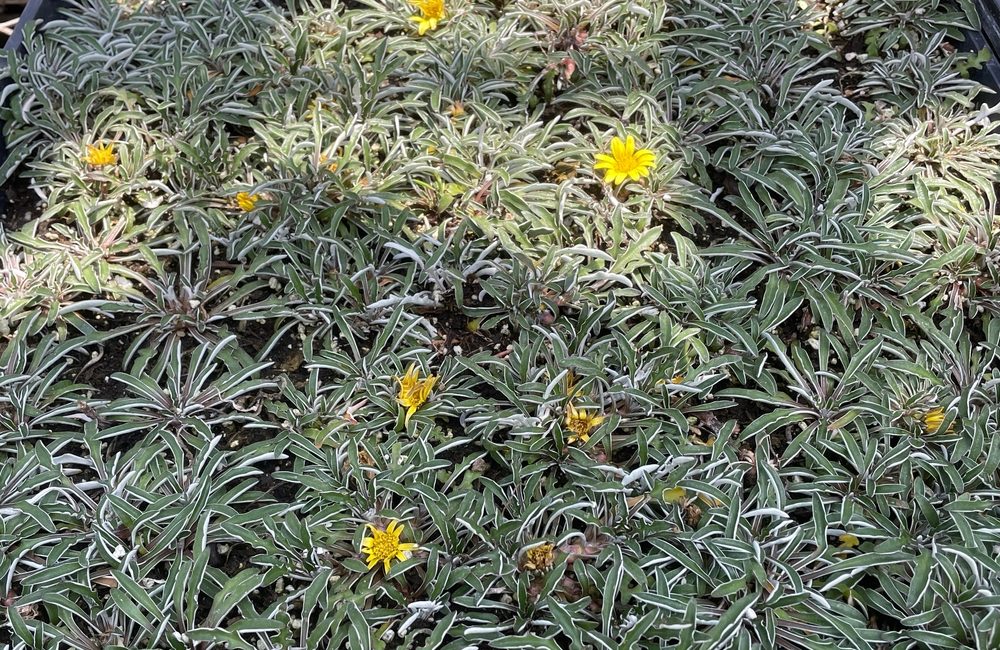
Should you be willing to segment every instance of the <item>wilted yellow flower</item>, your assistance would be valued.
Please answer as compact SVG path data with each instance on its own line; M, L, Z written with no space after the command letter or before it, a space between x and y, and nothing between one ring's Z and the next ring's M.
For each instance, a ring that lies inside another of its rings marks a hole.
M357 464L352 463L351 458L345 458L341 466L342 472L347 473L353 468L358 468L365 477L370 479L377 475L379 471L378 467L374 460L368 452L363 449L359 449L357 456ZM322 444L318 444L317 447L322 447Z
M575 373L571 370L566 375L564 380L566 395L571 398L577 394L578 390L576 386L577 380Z
M359 466L363 466L368 467L375 466L375 461L368 452L364 449L358 449L358 462Z
M554 547L552 544L544 543L533 547L525 551L522 566L524 570L546 571L552 568L555 558Z
M650 175L650 170L655 162L655 153L648 149L636 149L636 143L634 137L629 135L625 141L616 136L611 140L610 154L597 154L595 158L596 162L594 166L595 170L605 170L604 181L619 185L630 179L635 181Z
M572 433L567 439L567 443L572 443L578 440L585 443L589 440L590 433L604 421L604 416L595 413L591 414L584 409L576 409L571 402L567 407L565 424Z
M686 491L683 487L675 486L675 487L664 490L662 494L663 500L669 503L683 505L686 500Z
M94 167L101 167L117 164L117 157L114 151L114 145L110 143L103 145L87 145L87 154L84 159L85 162Z
M331 162L330 161L328 165L329 157L325 154L320 154L319 159L319 164L324 165L329 172L334 172L338 169L339 165L336 161Z
M236 196L235 200L238 207L245 212L249 212L253 210L260 197L258 194L250 194L246 192L239 192Z
M401 542L400 537L403 531L403 526L397 521L393 520L384 531L370 524L366 524L371 533L371 537L365 537L361 544L361 552L367 554L367 566L369 570L375 567L379 562L383 563L385 572L390 571L390 560L405 561L408 557L408 553L418 548L418 544Z
M443 20L447 17L444 0L408 0L408 2L416 7L421 11L420 15L411 16L410 20L418 23L418 33L422 36L428 31L436 29L439 21Z
M395 377L399 384L399 393L397 399L398 403L407 409L404 422L408 422L410 418L427 400L439 377L433 375L420 379L416 363L411 363L403 377Z
M860 542L859 538L851 533L846 533L839 536L840 547L850 549L859 546Z
M945 419L945 411L938 406L927 411L922 418L925 431L929 434L933 434L938 433ZM953 432L954 427L952 423L944 433L949 434Z

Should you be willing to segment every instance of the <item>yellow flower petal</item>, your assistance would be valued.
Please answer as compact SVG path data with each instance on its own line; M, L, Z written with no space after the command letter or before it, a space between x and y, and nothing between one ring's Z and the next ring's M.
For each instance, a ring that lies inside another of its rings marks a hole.
M596 170L607 169L612 169L615 165L615 159L606 154L597 154L595 157L595 163L594 167Z
M611 156L617 160L623 157L624 144L620 138L616 136L612 139L611 144Z

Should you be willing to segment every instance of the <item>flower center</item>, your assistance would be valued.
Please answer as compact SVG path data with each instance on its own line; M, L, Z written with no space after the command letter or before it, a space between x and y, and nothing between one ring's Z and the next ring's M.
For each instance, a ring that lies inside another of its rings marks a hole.
M376 534L371 549L372 554L380 559L392 558L398 553L398 545L396 541L392 539L390 535L384 533L380 535Z
M621 169L626 170L630 170L639 166L638 158L633 154L623 153L618 159L618 164Z
M544 544L528 550L526 554L528 562L533 566L540 569L549 567L552 563L553 559L552 555L553 551L553 546L549 544Z

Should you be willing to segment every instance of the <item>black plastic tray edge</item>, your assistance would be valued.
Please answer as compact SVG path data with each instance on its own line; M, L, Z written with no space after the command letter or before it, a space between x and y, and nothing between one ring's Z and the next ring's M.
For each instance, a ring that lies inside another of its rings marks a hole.
M6 52L14 51L19 52L23 51L23 39L25 26L34 20L47 21L56 18L66 3L61 0L28 0L11 35L2 49ZM0 164L8 158L8 152L5 134L0 123ZM5 213L8 205L7 197L5 192L0 191L0 213ZM10 77L4 76L0 78L0 92L11 83ZM6 184L6 179L0 179L0 187Z
M995 91L991 104L1000 101L1000 61L997 57L1000 53L1000 0L975 0L975 6L980 19L980 30L964 30L965 40L961 43L955 44L964 51L975 52L987 48L991 54L991 58L983 65L982 69L970 71L972 78Z

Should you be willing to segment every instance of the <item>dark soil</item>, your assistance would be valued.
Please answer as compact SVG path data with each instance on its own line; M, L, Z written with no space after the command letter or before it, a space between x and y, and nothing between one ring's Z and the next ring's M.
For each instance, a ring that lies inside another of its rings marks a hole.
M506 349L513 340L513 332L509 325L506 330L501 327L484 330L478 327L478 321L468 316L456 303L453 296L447 296L439 306L427 308L416 308L413 312L427 319L437 332L437 336L433 342L434 349L441 355L473 356L481 351L496 353ZM467 292L471 296L476 294Z
M76 379L76 381L86 383L94 389L94 400L109 401L121 398L126 396L125 385L110 378L112 374L118 372L125 372L124 358L128 345L123 341L116 344L103 346L100 357L96 363L84 369Z
M3 192L0 192L0 226L7 232L16 231L34 219L40 216L44 209L44 204L40 198L30 187L29 181L16 175L3 188Z

